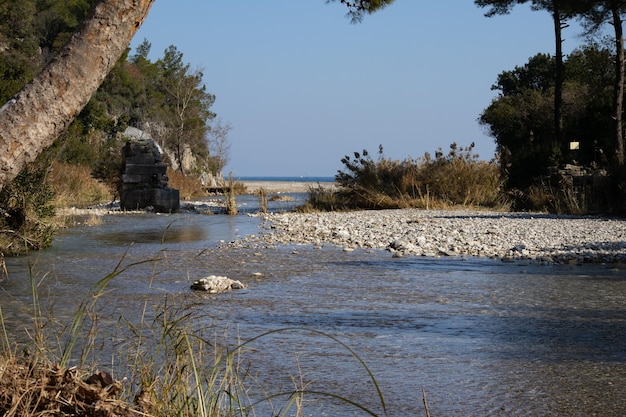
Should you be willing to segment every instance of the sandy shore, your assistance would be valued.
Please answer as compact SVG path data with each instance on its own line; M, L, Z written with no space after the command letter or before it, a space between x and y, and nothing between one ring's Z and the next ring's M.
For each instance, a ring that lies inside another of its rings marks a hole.
M241 181L250 193L257 193L261 188L265 189L267 193L287 193L308 192L311 187L316 187L320 185L324 187L334 187L335 183L323 182L324 183L310 182L284 181Z

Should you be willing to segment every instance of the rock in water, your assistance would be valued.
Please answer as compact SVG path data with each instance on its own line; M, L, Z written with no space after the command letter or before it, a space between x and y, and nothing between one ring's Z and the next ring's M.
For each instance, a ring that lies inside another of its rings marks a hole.
M203 291L211 293L220 293L229 291L235 289L241 289L246 288L246 285L241 282L237 280L233 280L224 276L209 275L211 276L202 278L196 281L194 281L190 288L197 291Z

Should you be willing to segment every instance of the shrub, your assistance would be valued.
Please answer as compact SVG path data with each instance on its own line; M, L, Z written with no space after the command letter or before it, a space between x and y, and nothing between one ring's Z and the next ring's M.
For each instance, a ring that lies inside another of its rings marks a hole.
M508 192L516 210L528 210L543 211L560 214L568 214L579 215L593 213L619 213L619 199L621 194L615 182L616 178L591 170L582 170L578 173L565 170L558 170L548 176L537 178L533 184L524 190L515 189Z
M416 160L411 158L400 161L385 158L380 146L378 159L375 161L365 149L362 153L354 152L354 157L346 156L341 160L345 168L336 175L336 181L344 188L339 193L340 206L348 208L367 208L378 209L383 208L430 207L434 205L444 206L453 205L495 207L501 205L502 199L500 190L501 182L498 164L494 161L488 162L479 160L479 156L472 153L474 143L465 148L460 148L453 142L447 155L440 149L436 152L434 160L428 153Z
M339 193L334 189L317 184L316 186L310 186L308 192L308 197L306 202L302 205L296 208L296 211L301 212L311 212L320 210L325 211L335 211L345 209L346 206Z
M226 201L225 202L225 208L226 214L231 215L236 215L238 212L236 201L237 188L236 183L231 174L228 179L228 184L225 190Z
M435 198L456 205L471 205L492 207L498 205L501 200L500 188L501 182L498 165L494 161L488 162L479 160L479 155L472 153L474 143L465 148L458 148L457 143L452 143L447 156L439 149L434 160L425 156L421 165L421 183L429 185L430 190Z
M207 192L197 177L189 175L185 175L168 167L167 173L168 179L168 187L179 190L181 199L186 200L206 196Z
M115 194L115 189L108 184L93 177L90 167L85 166L58 162L53 162L47 178L48 185L54 193L54 197L53 202L56 207L83 207L112 200Z
M55 213L52 203L53 193L46 180L50 169L47 161L42 160L24 168L12 182L4 186L0 192L0 253L8 255L13 255L26 252L32 249L40 249L50 245L56 228L51 220Z
M267 213L268 211L268 204L267 193L266 189L262 188L260 188L258 192L260 201L259 204L261 214L262 213Z

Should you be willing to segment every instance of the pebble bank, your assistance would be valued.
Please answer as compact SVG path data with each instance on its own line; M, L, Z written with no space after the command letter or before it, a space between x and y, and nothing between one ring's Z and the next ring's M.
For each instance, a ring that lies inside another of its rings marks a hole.
M317 213L283 213L263 215L262 233L247 237L241 243L269 245L287 244L320 246L329 244L341 247L348 251L360 248L385 249L397 257L410 255L435 257L450 256L498 258L504 260L531 260L546 263L626 263L626 220L606 217L566 216L535 213L519 213L457 210L451 211L411 209L391 210Z

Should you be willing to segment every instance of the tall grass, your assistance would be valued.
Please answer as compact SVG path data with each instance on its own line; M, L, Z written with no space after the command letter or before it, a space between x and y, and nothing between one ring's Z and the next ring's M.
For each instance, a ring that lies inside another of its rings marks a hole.
M171 188L178 189L182 200L189 200L195 198L203 197L207 195L205 187L201 184L200 179L192 175L185 175L178 171L167 168L168 186Z
M231 215L237 215L238 211L236 200L237 189L235 180L232 175L229 175L228 182L225 192L225 198L226 196L225 204L225 208L226 214Z
M58 207L85 207L99 203L112 201L115 194L115 190L105 183L94 178L90 168L86 166L58 162L53 161L47 181L54 193L53 204Z
M516 209L542 211L560 214L568 214L577 215L605 213L619 214L618 203L620 192L615 183L615 179L604 175L590 174L575 176L562 171L557 171L551 175L539 178L525 190L513 189L507 192Z
M0 368L0 416L22 416L62 415L111 417L115 416L200 417L252 416L263 403L273 410L280 409L275 415L305 416L304 395L337 400L370 416L380 415L357 399L347 398L337 393L308 389L304 374L295 379L293 390L273 392L272 387L255 387L256 381L249 373L245 358L253 351L255 342L278 333L291 332L313 332L319 337L328 338L349 352L356 366L366 370L383 416L388 413L381 389L367 364L354 350L334 336L316 330L293 328L274 330L235 344L228 342L225 334L208 336L206 330L197 328L197 315L187 308L172 308L166 303L150 324L143 317L138 326L121 317L119 322L127 342L121 345L110 362L118 366L104 372L94 353L98 339L112 337L98 334L96 305L104 296L111 281L136 265L147 262L159 263L154 259L123 265L123 258L112 272L97 282L88 301L80 303L70 323L61 327L51 313L44 315L39 297L39 286L45 281L35 279L31 270L31 281L33 321L30 346L12 345L0 306L1 341ZM250 391L266 393L264 397L250 397ZM116 374L124 376L122 382L113 378ZM280 407L275 407L274 401L280 401Z
M500 207L503 203L499 165L494 161L489 162L480 160L478 155L473 153L474 144L464 148L452 143L446 155L440 148L433 159L427 152L423 157L416 159L408 158L402 161L385 158L380 147L377 160L373 159L365 149L362 153L354 152L353 156L346 155L341 161L344 165L344 170L337 173L336 180L343 189L331 196L334 201L333 206L349 209L354 208L369 208L373 209L417 207L422 208L465 206ZM319 193L314 197L323 206L323 200Z
M131 378L139 386L139 392L135 397L142 410L153 416L227 416L246 415L250 407L250 402L239 365L240 349L230 349L225 345L220 345L214 340L210 340L197 331L193 331L190 326L192 314L164 308L162 313L156 318L152 328L156 330L156 344L144 334L137 335L139 341L132 362Z
M260 200L259 205L261 214L262 213L267 213L268 211L268 203L267 192L265 188L260 188L258 191L259 198Z

